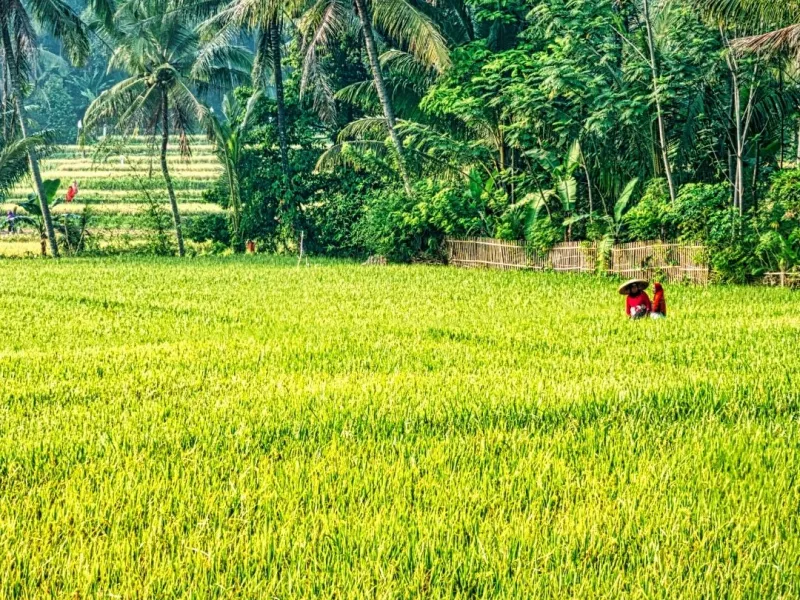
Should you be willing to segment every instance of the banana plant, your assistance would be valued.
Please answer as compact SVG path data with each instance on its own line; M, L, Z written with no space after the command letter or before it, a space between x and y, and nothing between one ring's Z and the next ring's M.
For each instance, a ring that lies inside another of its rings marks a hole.
M544 160L539 161L544 167L549 169L552 177L552 187L548 189L539 189L528 194L519 202L511 206L508 210L515 210L523 208L527 211L525 221L525 228L526 236L530 237L530 233L542 209L546 210L548 215L552 216L549 202L554 198L559 201L563 214L568 215L563 224L567 227L566 236L568 241L571 237L571 225L582 218L575 219L574 213L576 206L578 185L574 175L576 171L580 166L581 152L579 141L575 140L572 144L564 160L560 163Z
M784 272L789 272L800 265L800 227L786 236L777 231L768 231L762 235L756 248L756 254L766 263L777 264L779 271Z
M39 233L41 246L41 256L47 256L47 223L42 213L40 199L35 195L31 194L26 201L20 203L18 206L23 209L26 213L15 215L15 224L26 224L30 225ZM56 198L60 184L60 179L47 179L42 182L42 188L44 192L48 206L51 208L55 207L60 201Z
M238 251L243 249L244 243L241 233L241 222L242 206L239 181L239 174L241 154L244 147L246 133L255 105L262 96L262 92L258 91L249 98L244 108L232 94L226 94L222 100L223 118L219 118L210 108L206 113L203 122L207 129L209 138L214 146L214 151L221 163L225 168L225 175L230 196L230 206L232 221L234 249Z
M615 202L612 215L603 215L597 218L605 222L608 227L608 233L613 241L618 241L621 235L622 228L624 224L624 217L627 210L630 199L639 181L639 178L633 178L627 184ZM565 219L564 224L568 226L588 218L593 215L586 213L579 215L574 215Z

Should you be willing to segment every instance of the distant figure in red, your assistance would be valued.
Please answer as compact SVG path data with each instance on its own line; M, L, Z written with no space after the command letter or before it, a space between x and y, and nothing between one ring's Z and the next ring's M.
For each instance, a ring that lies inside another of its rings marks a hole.
M667 314L666 304L663 287L660 283L656 282L653 287L655 291L652 304L652 311L650 315L653 319L665 318Z
M632 319L637 319L646 317L651 311L652 307L651 300L644 290L649 286L648 282L644 280L636 279L627 282L619 287L619 293L627 296L626 301L626 315Z
M66 194L66 202L71 203L77 195L78 191L78 186L77 181L73 181L69 187Z

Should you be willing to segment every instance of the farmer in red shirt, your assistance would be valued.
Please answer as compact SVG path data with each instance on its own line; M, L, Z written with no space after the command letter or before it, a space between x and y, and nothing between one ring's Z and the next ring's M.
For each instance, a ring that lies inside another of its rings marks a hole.
M629 318L636 319L646 317L651 311L652 305L649 297L644 290L649 286L647 281L639 279L633 279L620 286L619 293L627 296L626 301L626 314Z
M78 186L77 181L73 181L69 187L66 194L66 202L71 203L74 199L78 192Z

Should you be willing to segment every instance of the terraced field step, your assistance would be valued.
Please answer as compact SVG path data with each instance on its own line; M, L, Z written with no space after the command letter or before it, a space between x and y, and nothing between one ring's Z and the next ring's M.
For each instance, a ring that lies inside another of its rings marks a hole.
M101 156L101 150L96 146L71 144L58 147L55 152L42 161L42 174L44 179L60 179L61 183L57 194L60 203L53 207L54 214L81 214L88 209L92 216L92 228L107 231L118 228L137 230L148 227L144 215L151 201L157 202L166 212L170 211L165 183L162 176L158 153L160 140L154 146L152 137L127 138L123 152ZM167 160L181 213L186 216L222 213L223 209L218 205L204 201L203 195L222 174L222 167L213 152L213 147L204 135L189 136L191 157L180 155L180 145L177 138L169 145ZM0 211L20 210L17 205L27 200L33 192L31 180L25 179L9 192L0 203ZM79 181L79 193L74 203L63 203L67 190L73 180ZM122 138L109 136L109 142L120 141Z
M157 178L126 179L117 177L88 182L84 185L80 185L81 179L78 179L80 187L79 195L89 194L93 192L104 193L114 191L140 195L142 190L153 191L167 191L163 179ZM209 188L216 179L203 179L176 177L173 181L173 187L176 191L189 190L201 192ZM9 194L8 198L27 198L29 194L34 192L32 187L30 183L17 185ZM62 178L57 197L63 198L72 180ZM44 175L44 179L53 179L47 175Z
M73 158L57 159L50 158L41 162L43 169L66 171L103 171L126 172L133 174L161 173L160 161L152 162L146 158L121 162L118 160L90 161ZM167 161L170 171L175 170L211 171L220 172L222 168L219 162L214 157L203 157L196 159L187 160L175 157L169 157Z
M54 168L45 166L43 176L50 179L58 178L85 179L98 179L114 177L128 177L132 179L159 179L163 182L160 170L150 176L146 170L139 172L128 169L101 168L93 169L68 169ZM200 169L190 166L182 168L170 169L170 176L203 179L215 179L222 173L221 169Z
M142 203L93 204L89 205L75 202L68 204L62 203L52 207L51 212L55 214L82 214L89 207L90 212L94 214L140 214L147 209L147 204ZM225 210L215 203L184 202L179 205L181 214L200 214L221 213ZM0 203L0 210L4 215L7 211L17 209L16 203ZM170 206L168 202L158 203L166 211L170 212Z
M50 156L54 158L83 158L91 160L96 153L95 149L91 147L82 148L76 145L64 145L56 148ZM126 147L122 152L108 152L109 156L132 156L154 155L157 159L160 149L159 145L153 146L146 144L137 144ZM206 140L203 142L193 143L189 145L190 156L206 155L213 156L214 146ZM177 145L171 143L168 147L168 155L181 156L181 148Z
M77 200L84 203L88 203L96 201L107 202L114 202L127 201L134 196L138 197L142 196L140 189L132 190L112 190L98 189L81 186L79 195ZM188 198L194 198L198 201L202 201L202 196L205 191L205 188L193 189L188 189L176 190L176 195ZM17 190L7 195L7 201L21 201L28 198L28 194L33 193L26 190ZM161 188L152 188L157 191L162 190L166 195L166 189L162 184Z

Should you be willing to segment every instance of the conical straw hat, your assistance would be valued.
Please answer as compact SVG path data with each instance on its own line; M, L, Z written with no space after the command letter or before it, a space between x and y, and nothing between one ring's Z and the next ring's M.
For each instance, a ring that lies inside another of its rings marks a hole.
M620 286L618 291L622 295L626 295L629 293L629 289L632 285L637 284L641 290L646 290L650 283L646 280L640 279L631 279Z

